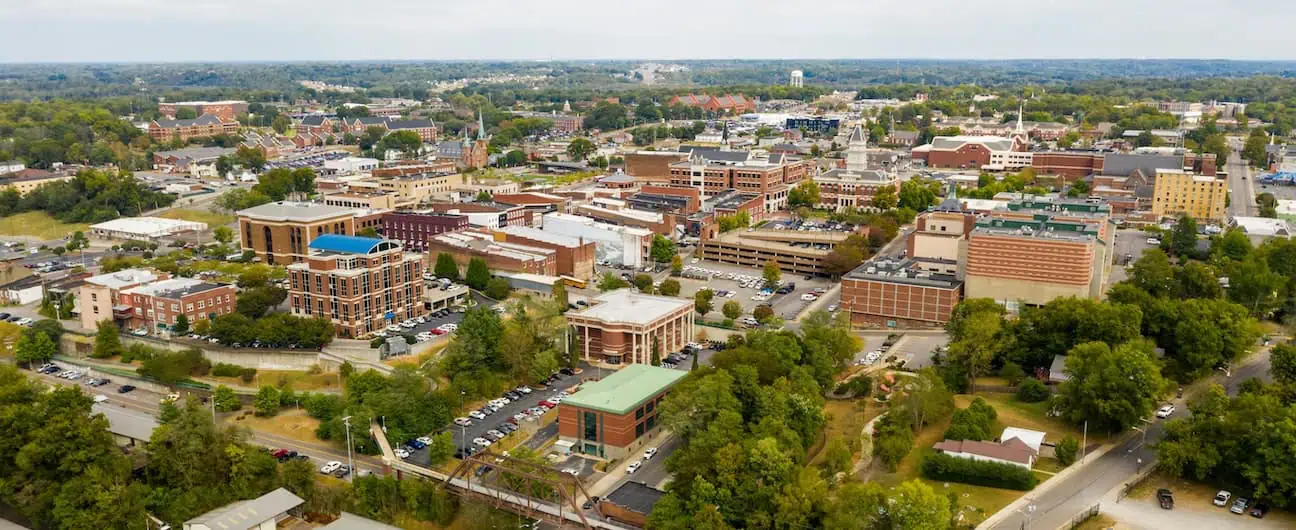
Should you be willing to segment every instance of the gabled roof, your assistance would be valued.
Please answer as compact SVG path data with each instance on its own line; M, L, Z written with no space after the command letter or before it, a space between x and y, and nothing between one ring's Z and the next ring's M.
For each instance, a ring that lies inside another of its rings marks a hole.
M938 443L933 446L937 451L969 454L1027 465L1031 464L1035 454L1027 444L1016 437L1001 443L986 442L973 440L946 440Z
M320 126L330 119L328 116L315 114L317 115L310 115L303 117L301 124L308 126Z
M185 526L200 525L215 529L230 530L245 530L258 527L262 523L268 521L301 505L305 501L283 488L279 488L271 492L255 499L235 502L185 522Z
M398 527L392 526L346 512L342 512L339 518L333 522L320 528L319 530L399 530Z
M354 254L367 254L373 252L381 247L385 240L378 238L373 238L357 236L351 236L336 234L327 234L316 237L308 247L313 250Z

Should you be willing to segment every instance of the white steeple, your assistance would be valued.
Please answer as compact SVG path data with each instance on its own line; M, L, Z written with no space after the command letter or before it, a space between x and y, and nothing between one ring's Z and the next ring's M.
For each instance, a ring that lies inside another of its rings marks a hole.
M868 169L868 156L867 147L868 133L864 130L863 125L864 121L862 119L856 125L849 138L846 154L846 161L847 171L854 172L860 172Z

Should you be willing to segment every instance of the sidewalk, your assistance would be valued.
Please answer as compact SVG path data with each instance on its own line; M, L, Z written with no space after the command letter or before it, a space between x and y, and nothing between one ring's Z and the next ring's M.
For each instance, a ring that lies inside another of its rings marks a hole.
M1084 456L1083 460L1079 460L1051 477L1044 482L1015 501L1004 507L977 526L978 529L987 529L992 528L1005 518L1017 513L1032 503L1034 499L1047 493L1062 484L1071 476L1083 470L1092 463L1096 462L1110 451L1122 444L1127 436L1116 442L1107 444L1102 446L1097 450Z

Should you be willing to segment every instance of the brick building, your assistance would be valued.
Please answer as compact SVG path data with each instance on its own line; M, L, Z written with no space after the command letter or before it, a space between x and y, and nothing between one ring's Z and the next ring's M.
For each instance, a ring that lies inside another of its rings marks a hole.
M430 237L442 233L463 230L469 227L468 217L462 215L410 210L401 210L392 212L386 212L382 215L383 227L382 232L386 238L402 241L408 249L423 251L428 248L427 242Z
M671 388L686 376L688 372L635 363L600 380L583 383L579 389L558 406L558 427L560 440L573 443L573 450L584 454L611 460L626 458L637 452L660 424L659 417L660 407Z
M721 96L687 94L682 96L674 96L669 100L668 105L681 105L691 107L699 107L711 113L740 114L756 111L755 101L743 95L726 94Z
M125 323L130 329L145 329L149 331L174 328L182 314L191 326L202 320L211 320L235 311L237 294L233 286L226 284L217 284L189 278L175 278L150 282L121 291L119 298L120 305L130 305L132 315Z
M161 102L158 106L158 112L168 119L175 119L178 110L183 108L193 110L195 116L212 115L224 121L236 121L239 116L249 112L249 107L247 101L237 100L218 101Z
M793 160L785 156L772 154L765 158L754 157L750 152L692 148L688 160L670 164L670 185L678 187L691 187L699 190L704 199L732 190L748 193L763 194L766 211L771 212L785 209L788 189L808 176L808 162Z
M826 275L825 260L835 246L845 241L851 234L847 232L817 232L782 230L754 229L749 231L737 230L722 234L714 235L708 232L703 234L695 255L706 260L757 268L762 267L766 262L773 261L786 273L805 275Z
M1186 214L1200 222L1223 221L1226 214L1225 205L1228 192L1227 179L1215 176L1198 175L1179 170L1158 169L1156 173L1152 209L1153 214L1160 217Z
M1217 172L1215 154L1199 154L1180 148L1141 148L1131 153L1119 153L1104 151L1043 151L1033 153L1031 166L1039 175L1059 175L1069 182L1091 175L1100 175L1116 177L1130 177L1136 170L1149 178L1154 177L1156 169L1177 169L1208 176L1215 176Z
M549 248L502 241L498 241L490 230L469 229L452 232L448 232L428 237L426 255L430 266L434 265L438 254L445 253L452 256L461 269L465 270L472 258L484 259L491 270L523 273L547 276L558 276L558 251Z
M313 239L309 245L309 255L302 261L288 266L289 284L289 301L294 315L305 317L321 317L332 321L339 337L358 338L397 322L425 315L423 300L423 263L421 254L406 253L398 241L332 234L325 234Z
M469 225L483 228L494 229L506 226L530 226L533 222L533 215L528 209L522 206L514 206L496 203L459 203L438 202L425 205L421 211L460 215L467 217Z
M671 179L671 164L688 160L688 153L665 151L638 151L625 154L625 173L634 177L641 182L650 183L669 183Z
M271 265L299 262L306 257L310 243L316 237L327 234L354 235L367 228L381 229L383 212L306 202L281 201L258 206L237 212L242 250L253 250L259 258Z
M841 308L850 315L852 326L897 328L922 327L939 327L949 320L954 308L961 299L963 283L953 274L931 272L912 259L901 261L879 259L865 263L843 277L841 283Z
M629 289L619 289L600 294L591 300L591 305L581 310L568 311L565 315L575 337L576 347L585 360L597 360L611 364L651 364L652 350L656 348L659 356L664 357L671 352L680 351L695 336L693 301L679 298L641 294Z
M820 197L818 207L840 211L857 207L871 207L874 195L884 188L892 189L898 194L900 187L899 178L894 174L884 170L870 169L867 146L867 133L858 124L851 133L846 153L846 167L831 169L811 178L819 185Z
M702 199L701 192L695 188L672 186L645 185L640 187L638 192L626 198L626 202L632 207L639 210L674 213L684 215L690 215L702 210Z
M594 240L586 241L578 237L565 236L528 227L511 226L502 228L495 232L495 240L532 247L548 249L555 251L556 265L556 274L575 278L586 281L594 279L597 245Z
M996 218L985 221L972 231L968 239L965 266L965 297L970 298L992 298L1016 312L1019 304L1039 306L1059 297L1099 298L1105 287L1107 270L1112 252L1109 241L1100 235L1108 231L1106 218L1101 220L1101 225L1060 219L1030 220Z
M100 321L115 321L124 326L135 314L133 307L120 299L120 293L124 290L168 278L167 273L144 269L128 269L87 278L79 290L77 302L80 306L80 316L81 328L94 330Z
M994 136L950 136L933 138L931 143L914 149L912 153L913 159L924 160L929 167L938 168L987 169L1011 170L1031 166L1032 153L1028 152L1026 143L1020 135L1009 138Z
M239 125L237 121L226 121L214 115L206 114L195 119L173 120L155 120L149 123L148 132L151 138L158 142L168 143L177 140L184 142L197 138L202 138L226 134L231 135L237 133Z
M318 115L309 115L304 117L294 125L296 132L300 135L305 135L319 133L332 133L339 123L329 116L317 114Z

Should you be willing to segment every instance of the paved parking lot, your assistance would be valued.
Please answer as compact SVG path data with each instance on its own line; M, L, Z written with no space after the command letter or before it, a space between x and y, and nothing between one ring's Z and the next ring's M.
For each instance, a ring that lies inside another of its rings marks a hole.
M1125 266L1127 255L1130 263L1139 259L1146 250L1154 247L1147 243L1148 235L1140 230L1134 229L1123 229L1117 231L1115 241L1115 250L1109 282L1109 286L1127 279L1128 275Z
M539 401L554 396L560 391L576 385L579 381L587 379L597 379L612 372L593 368L582 362L583 373L573 376L565 376L552 387L548 389L541 389L533 384L533 391L517 401L508 404L499 411L487 416L485 420L473 420L472 426L462 427L452 424L446 427L452 433L457 447L471 446L473 438L483 437L484 433L506 422L515 415L538 405ZM429 462L426 450L420 450L412 453L407 461L418 465L427 466ZM521 430L508 436L526 436ZM394 445L404 443L404 440L392 440ZM464 410L465 417L467 411L477 409ZM549 427L541 426L541 430Z
M827 278L813 277L808 280L803 276L783 273L782 281L795 283L795 289L792 293L784 295L776 294L770 299L764 302L754 301L750 298L758 293L760 289L742 288L737 281L718 275L707 281L688 278L678 278L681 284L681 297L691 298L699 289L706 288L736 292L733 298L718 299L713 311L718 314L724 301L735 300L743 307L744 315L750 315L755 308L763 303L771 304L777 316L786 320L794 319L811 302L800 300L801 296L816 288L829 289L833 284ZM762 277L762 270L702 260L693 265L686 260L686 264L726 274L730 273L757 278Z

